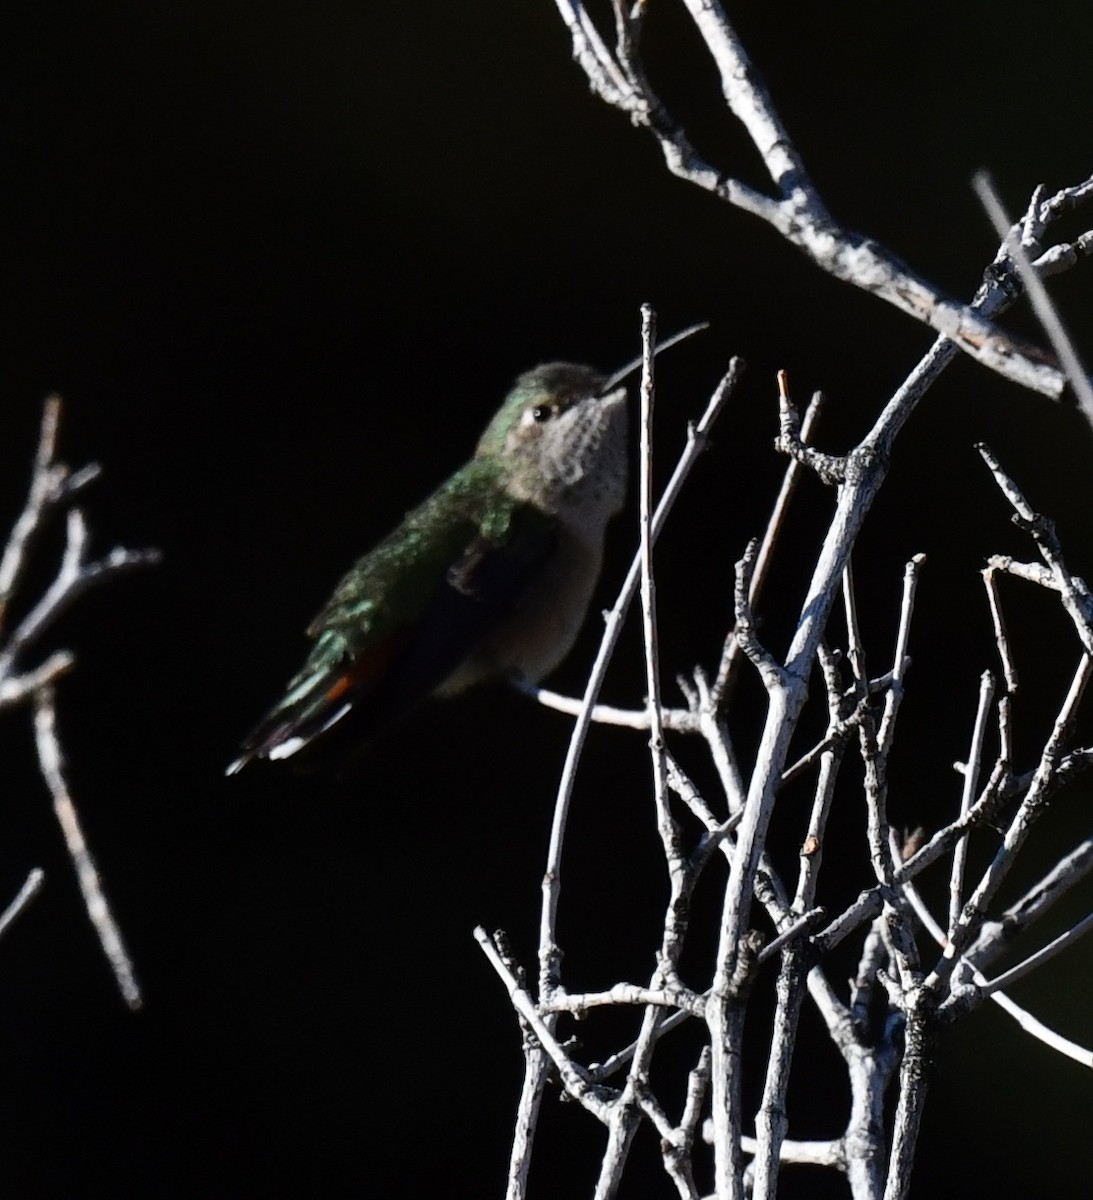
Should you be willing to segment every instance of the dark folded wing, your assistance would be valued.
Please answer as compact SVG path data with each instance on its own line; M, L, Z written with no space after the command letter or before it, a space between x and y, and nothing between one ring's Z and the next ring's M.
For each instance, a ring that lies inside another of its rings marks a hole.
M308 630L315 644L302 670L291 681L285 695L244 742L241 754L228 770L233 773L253 757L284 758L310 748L312 743L336 756L364 744L442 684L510 610L522 592L534 582L535 569L549 553L556 533L553 519L525 505L510 504L505 512L474 520L430 511L444 496L440 492L411 514L399 531L356 564Z

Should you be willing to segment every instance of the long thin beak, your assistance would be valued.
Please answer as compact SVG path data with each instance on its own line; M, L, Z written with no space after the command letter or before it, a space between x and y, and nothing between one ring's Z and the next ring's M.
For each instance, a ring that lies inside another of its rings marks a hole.
M709 322L699 322L673 335L656 345L654 354L658 355L691 336L709 327ZM639 356L617 371L609 378L603 386L600 395L606 395L623 380L641 366L643 358Z

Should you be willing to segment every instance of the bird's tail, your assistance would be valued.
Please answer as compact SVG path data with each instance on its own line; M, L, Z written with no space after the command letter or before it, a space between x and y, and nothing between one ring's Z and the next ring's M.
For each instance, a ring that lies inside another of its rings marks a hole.
M351 658L337 635L330 633L319 637L303 669L290 681L285 695L243 741L240 754L228 767L226 774L235 774L256 757L277 760L291 757L309 746L354 710L357 737L368 736L360 730L361 719L375 716L371 711L375 706L366 702L389 669L391 658L402 652L401 639L393 638Z

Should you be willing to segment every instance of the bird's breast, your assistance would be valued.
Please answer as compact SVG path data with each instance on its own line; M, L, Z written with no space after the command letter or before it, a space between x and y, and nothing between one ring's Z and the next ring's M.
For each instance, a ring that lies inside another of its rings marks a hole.
M511 611L496 629L483 639L469 658L437 690L438 695L450 695L486 678L514 672L536 682L559 665L572 648L584 620L602 563L603 529L592 531L580 526L562 525L552 551L520 594Z

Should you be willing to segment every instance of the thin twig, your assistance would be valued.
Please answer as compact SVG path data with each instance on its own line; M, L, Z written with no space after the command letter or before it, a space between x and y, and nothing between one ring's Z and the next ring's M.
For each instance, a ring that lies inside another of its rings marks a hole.
M1093 835L1062 857L1042 878L1004 911L998 919L984 922L979 934L968 950L967 956L982 969L1001 954L1015 938L1048 911L1055 903L1093 870Z
M642 305L641 439L639 517L640 521L641 605L654 794L658 829L669 873L670 887L660 954L653 978L653 990L665 981L674 982L686 930L691 882L680 850L678 829L669 809L666 754L660 717L660 691L655 592L652 564L652 421L655 393L653 378L656 330L655 315L650 305ZM595 1193L597 1200L604 1200L615 1195L642 1111L654 1115L654 1125L666 1129L667 1123L646 1086L658 1027L663 1019L662 1007L654 1000L647 1004L623 1091L611 1111L608 1140Z
M896 722L903 697L903 681L910 664L908 653L910 633L919 576L925 561L925 554L917 553L906 563L898 629L891 670L888 676L889 683L885 695L885 705L877 734L878 751L886 760L894 741Z
M981 573L986 591L995 639L1008 692L1012 694L1017 692L1019 685L1019 676L1011 653L997 585L997 568L989 564Z
M87 589L110 578L117 573L160 562L160 553L155 549L139 550L115 549L99 561L87 561L86 556L88 533L86 523L79 509L70 509L66 518L66 542L61 564L53 581L37 603L10 634L0 655L0 680L11 674L20 655Z
M622 620L636 592L640 573L639 555L634 558L615 604L605 619L605 632L587 684L581 710L574 725L558 789L543 887L543 901L540 926L540 951L543 994L547 996L554 985L557 972L557 951L555 935L561 875L561 852L576 770L589 728L591 710L596 701L609 660L621 632ZM652 524L654 542L686 479L706 444L710 429L735 386L743 367L741 360L733 359L728 371L717 387L698 425L689 430L687 443L657 507Z
M826 688L828 705L829 735L839 735L821 752L819 772L815 786L807 833L801 848L797 887L792 909L797 912L809 910L814 905L823 860L826 829L834 796L835 784L850 736L863 714L868 700L861 701L850 718L842 719L843 702L836 658L825 646L820 646L818 653ZM783 779L795 769L783 773Z
M628 1006L650 1006L680 1011L701 1018L705 1010L705 997L681 987L653 988L635 984L619 983L604 992L594 992L570 993L558 990L550 1000L538 1006L541 1013L556 1013L565 1012L581 1015L594 1008Z
M583 700L563 695L537 685L523 677L514 676L509 681L511 686L546 707L570 716L578 716L582 710ZM647 709L624 709L609 705L595 704L590 713L591 723L632 729L638 731L648 731L650 727L650 716ZM660 722L664 730L695 734L700 728L700 718L688 710L662 707L660 711Z
M656 593L652 554L653 491L652 482L652 425L655 400L654 364L656 333L656 316L649 304L642 305L643 359L640 392L641 397L640 430L639 538L641 567L640 594L646 670L647 705L650 729L649 741L658 827L672 879L685 872L678 844L678 832L669 810L667 768L663 729L657 624Z
M979 930L983 917L1001 885L1015 864L1020 850L1044 806L1044 794L1051 782L1055 763L1060 753L1078 705L1093 672L1093 662L1088 655L1083 655L1044 749L1033 782L1007 829L1000 847L952 928L940 959L924 983L924 988L937 992L951 973L958 958Z
M20 675L0 679L0 708L12 706L22 702L29 696L44 686L53 683L74 666L76 658L70 651L57 651L38 667Z
M54 460L61 408L60 396L51 395L45 401L28 497L23 510L13 527L0 562L0 629L3 628L9 602L23 567L29 541L41 526L43 513L46 507L58 498L67 470Z
M52 685L45 685L35 695L35 733L40 770L52 796L54 809L76 872L88 915L95 928L124 1000L134 1010L141 1007L142 997L120 930L112 914L101 885L99 874L86 843L64 774L64 761L56 730L55 698Z
M1093 1068L1093 1051L1065 1038L1041 1022L1025 1009L1018 1005L999 989L990 993L989 998L1015 1020L1027 1033L1068 1057L1089 1068ZM906 890L907 897L924 926L940 947L945 945L946 934L937 923L914 886L909 886ZM987 984L987 980L970 959L962 958L960 964L968 969L970 977L978 988Z
M784 527L790 504L805 467L798 461L792 458L787 466L758 550L749 593L749 602L753 608L759 603L773 558L774 549ZM730 630L726 638L717 672L710 688L710 704L712 711L718 710L726 701L735 666L739 660L740 646L734 630ZM799 440L806 445L813 435L823 410L824 401L822 393L816 392L813 396L800 427ZM781 390L785 379L785 372L779 372L779 385Z
M973 178L973 187L989 218L997 236L1003 240L1024 286L1031 305L1061 364L1088 422L1093 423L1093 387L1062 321L1029 257L1018 227L1011 226L988 173L980 171Z
M1072 574L1067 567L1053 523L1046 517L1034 511L1014 481L1003 469L999 461L988 446L980 442L976 447L1023 526L1033 538L1050 570L1050 584L1043 574L1036 580L1059 591L1065 609L1071 617L1083 646L1088 653L1093 655L1093 599L1084 580ZM1013 564L1008 560L995 557L989 564L997 569L1010 570L1013 574Z
M523 1019L528 1023L551 1058L568 1093L602 1121L606 1122L610 1119L611 1099L607 1089L588 1080L554 1036L552 1030L543 1019L531 998L506 964L489 935L482 927L474 929L474 935L488 960L504 983L514 1007Z
M4 934L14 921L34 898L38 895L44 883L45 873L39 868L34 868L29 873L20 890L0 915L0 938Z
M966 816L971 807L978 784L988 712L994 693L994 679L989 671L984 671L981 677L978 704L968 759L963 770L963 782L960 809L961 818ZM949 929L954 930L961 911L964 874L967 858L969 838L959 840L954 849L950 880Z
M1033 954L988 982L981 985L981 990L986 996L1013 984L1070 946L1093 928L1093 914L1090 914Z
M792 464L798 468L809 468L827 485L838 485L846 480L846 458L821 452L808 444L808 417L803 428L796 408L790 398L787 373L783 370L778 372L779 404L779 434L775 441L775 449L791 458ZM815 393L809 409L810 413L822 404L822 393Z

